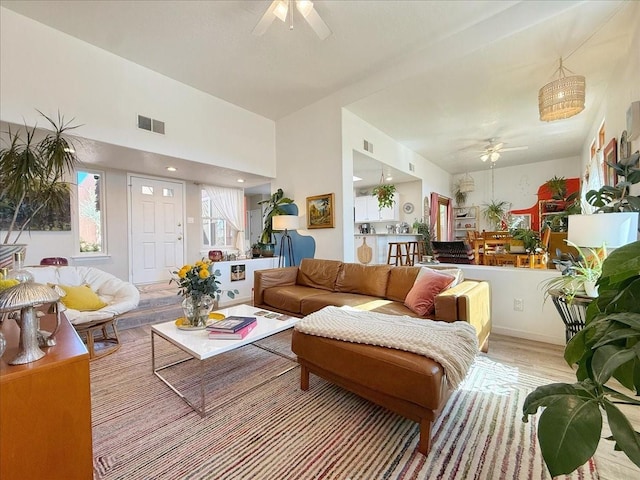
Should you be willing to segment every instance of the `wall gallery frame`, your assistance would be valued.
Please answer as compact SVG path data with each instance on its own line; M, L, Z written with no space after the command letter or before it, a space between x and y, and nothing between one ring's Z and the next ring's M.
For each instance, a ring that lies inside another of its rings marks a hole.
M334 228L334 193L329 193L327 194L306 197L307 228L309 229L324 228Z
M604 160L603 165L603 175L604 185L615 186L617 183L617 174L614 168L608 164L617 164L617 142L614 137L605 147L603 153Z

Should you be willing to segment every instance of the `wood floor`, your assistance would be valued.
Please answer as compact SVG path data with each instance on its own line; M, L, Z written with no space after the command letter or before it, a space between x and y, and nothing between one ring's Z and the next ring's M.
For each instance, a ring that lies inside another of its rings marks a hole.
M500 335L492 334L490 338L490 347L487 356L491 359L506 365L517 367L521 372L543 378L553 382L561 382L572 383L577 381L572 370L563 359L564 347ZM630 480L640 478L640 470L621 452L614 451L612 443L602 439L595 456L600 478L604 480ZM122 342L132 341L144 337L148 338L150 334L150 325L125 330L120 332ZM636 429L640 429L640 408L625 408L626 414ZM603 437L609 436L610 432L607 425L603 425ZM628 395L633 396L633 392L625 391ZM623 391L624 387L619 386L619 391Z

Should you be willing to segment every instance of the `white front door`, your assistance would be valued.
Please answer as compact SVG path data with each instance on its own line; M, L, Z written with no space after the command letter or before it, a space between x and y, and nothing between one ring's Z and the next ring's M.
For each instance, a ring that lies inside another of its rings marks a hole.
M183 265L184 253L184 227L183 184L174 182L130 175L130 179L131 259L132 270L131 275L134 284L168 281L173 271L177 270Z

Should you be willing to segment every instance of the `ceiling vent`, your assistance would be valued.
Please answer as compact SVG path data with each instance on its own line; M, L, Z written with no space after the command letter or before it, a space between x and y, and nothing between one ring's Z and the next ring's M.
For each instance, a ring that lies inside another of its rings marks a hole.
M373 153L373 144L370 142L366 140L364 140L364 150L370 153Z
M150 131L160 134L165 135L165 122L140 115L138 115L138 119L137 124L139 129Z
M415 165L413 163L409 163L409 171L411 172L415 172Z

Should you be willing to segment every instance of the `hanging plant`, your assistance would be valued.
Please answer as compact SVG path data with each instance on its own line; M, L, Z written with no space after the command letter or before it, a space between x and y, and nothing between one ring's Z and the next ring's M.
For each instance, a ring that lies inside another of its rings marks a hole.
M396 191L396 186L392 184L381 184L372 189L372 196L376 196L378 200L378 204L380 209L385 208L391 208L395 202L394 195Z

